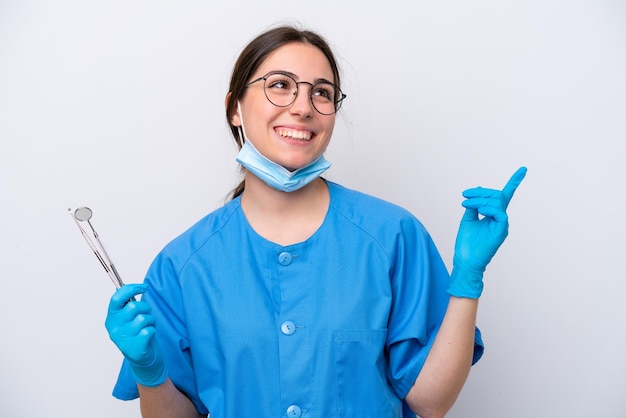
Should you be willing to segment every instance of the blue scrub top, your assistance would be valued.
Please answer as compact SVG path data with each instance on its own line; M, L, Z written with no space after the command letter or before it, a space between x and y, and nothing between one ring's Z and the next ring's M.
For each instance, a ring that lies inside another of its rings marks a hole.
M330 193L330 206L323 223L313 236L301 243L285 246L275 244L258 235L248 223L237 198L205 217L166 246L151 265L145 280L150 286L143 299L152 305L156 323L156 336L164 353L169 376L173 383L192 400L201 414L211 413L211 418L232 417L320 418L341 417L378 418L415 417L402 402L423 366L447 307L449 275L431 238L421 223L405 209L327 181ZM121 399L134 399L139 395L131 370L124 361L113 395ZM476 328L474 363L481 357L483 349L480 333Z

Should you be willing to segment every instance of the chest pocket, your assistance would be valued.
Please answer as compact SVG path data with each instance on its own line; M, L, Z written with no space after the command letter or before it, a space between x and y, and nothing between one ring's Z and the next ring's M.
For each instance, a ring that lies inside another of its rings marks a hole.
M396 397L388 383L386 376L387 362L384 352L384 345L387 329L377 330L336 330L333 336L338 404L338 414L342 417L350 418L354 417L365 418L391 418L402 417L401 400Z

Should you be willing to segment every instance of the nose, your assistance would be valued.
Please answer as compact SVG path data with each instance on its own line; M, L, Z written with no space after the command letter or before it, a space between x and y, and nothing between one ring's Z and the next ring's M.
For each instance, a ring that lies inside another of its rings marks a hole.
M310 95L310 90L313 86L311 83L303 81L296 83L298 89L294 93L295 97L293 102L289 108L290 112L295 115L299 115L301 117L306 117L311 115L314 110L311 102ZM301 88L301 84L308 85L308 89L306 86Z

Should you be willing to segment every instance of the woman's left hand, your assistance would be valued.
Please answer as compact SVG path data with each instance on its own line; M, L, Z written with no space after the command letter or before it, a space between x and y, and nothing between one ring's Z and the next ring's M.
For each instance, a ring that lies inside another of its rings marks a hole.
M461 221L456 240L453 264L452 279L448 292L454 296L461 297L478 298L482 290L482 276L488 264L508 235L508 217L506 210L517 188L525 177L527 171L526 167L521 167L513 175L502 190L489 189L480 187L469 189L463 192L463 196L467 199L461 203L466 209Z

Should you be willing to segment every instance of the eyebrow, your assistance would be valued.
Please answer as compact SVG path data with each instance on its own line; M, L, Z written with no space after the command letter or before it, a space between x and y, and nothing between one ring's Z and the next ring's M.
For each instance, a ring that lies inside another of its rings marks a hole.
M276 74L276 73L290 76L295 79L299 81L299 77L295 74L291 72L284 70L274 70L269 72L264 76L264 77L270 74ZM331 84L335 85L334 84L333 82L325 78L316 78L313 80L313 84L315 84L319 82L325 82Z

